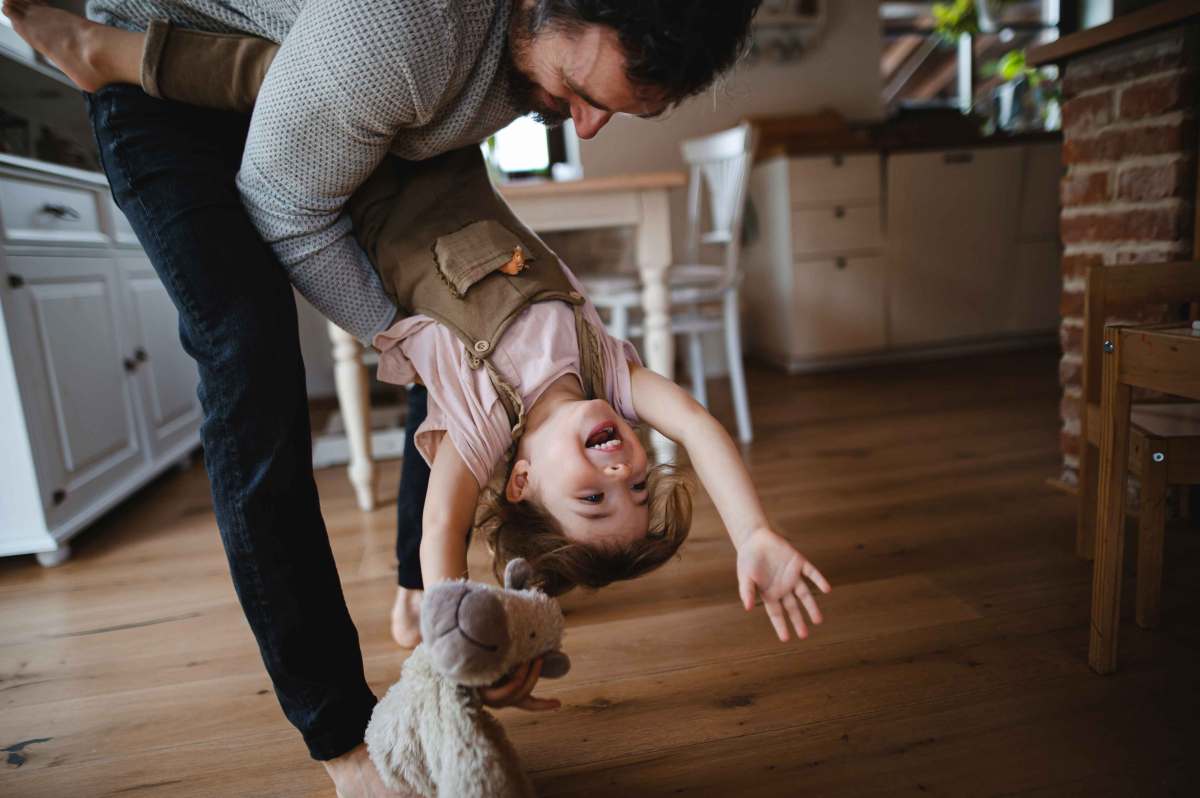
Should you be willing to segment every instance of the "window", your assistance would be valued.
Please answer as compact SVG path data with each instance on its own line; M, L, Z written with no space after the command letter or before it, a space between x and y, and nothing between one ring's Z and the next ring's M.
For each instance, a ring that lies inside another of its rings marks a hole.
M550 130L527 116L518 119L496 133L481 145L485 154L494 166L506 179L517 179L527 177L558 177L564 172L564 167L556 168L556 164L563 164L568 173L578 170L577 146L569 147L575 137L570 123ZM575 150L576 154L572 158L570 150Z

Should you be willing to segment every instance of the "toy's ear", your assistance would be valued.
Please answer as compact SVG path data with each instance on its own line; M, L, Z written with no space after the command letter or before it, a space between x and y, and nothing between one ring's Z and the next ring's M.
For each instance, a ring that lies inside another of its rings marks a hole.
M560 678L566 675L570 669L570 661L568 656L562 650L552 650L543 655L543 662L540 677L545 678Z
M506 589L519 590L525 589L532 579L533 575L532 566L523 558L516 558L508 562L505 570L504 585Z

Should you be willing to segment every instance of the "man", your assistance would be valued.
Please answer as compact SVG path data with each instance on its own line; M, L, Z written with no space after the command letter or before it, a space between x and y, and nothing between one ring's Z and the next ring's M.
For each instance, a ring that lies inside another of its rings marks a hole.
M312 757L323 762L341 796L388 795L368 759L361 738L376 699L365 682L357 634L345 606L311 472L311 437L291 280L325 315L366 343L398 314L352 234L345 204L388 152L419 161L479 141L523 114L533 113L551 125L571 118L580 137L592 138L618 112L650 117L708 86L739 54L758 0L266 0L90 0L89 15L102 23L138 30L157 17L203 30L249 33L283 43L260 91L253 117L196 108L151 98L133 86L109 86L88 97L91 118L111 187L180 313L180 340L198 365L204 418L201 433L216 515L235 588L284 711L303 736ZM406 455L398 512L398 541L418 539L427 468L411 449ZM494 703L526 705L538 673L528 668ZM414 397L409 432L421 421L421 397Z

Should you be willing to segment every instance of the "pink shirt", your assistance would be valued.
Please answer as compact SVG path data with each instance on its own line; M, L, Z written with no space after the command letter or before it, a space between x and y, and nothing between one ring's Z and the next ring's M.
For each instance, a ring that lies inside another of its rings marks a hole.
M445 432L482 488L512 443L508 415L485 369L470 369L464 344L447 328L424 314L403 319L374 337L373 344L379 351L378 379L395 384L410 384L419 377L429 391L428 416L416 433L416 446L426 461L431 464L441 432ZM490 359L502 377L521 394L525 407L530 409L550 384L567 373L579 375L579 355L573 308L565 302L552 301L532 304L511 323ZM632 399L628 361L642 365L632 344L609 336L592 302L584 304L584 318L596 327L604 351L606 398L616 411L632 423L638 423ZM561 265L572 285L582 293L581 286L566 265Z

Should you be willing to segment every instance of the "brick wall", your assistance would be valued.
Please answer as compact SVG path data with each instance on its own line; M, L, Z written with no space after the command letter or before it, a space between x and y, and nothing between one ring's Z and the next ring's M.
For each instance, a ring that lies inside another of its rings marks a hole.
M1063 387L1062 420L1063 481L1073 484L1076 480L1080 413L1083 292L1086 269L1093 264L1142 263L1192 258L1197 164L1197 93L1200 38L1196 25L1172 29L1078 57L1066 64L1063 76L1063 118L1065 175L1061 184L1061 236L1064 243L1060 380ZM1157 307L1141 314L1137 321L1162 321L1171 310Z

